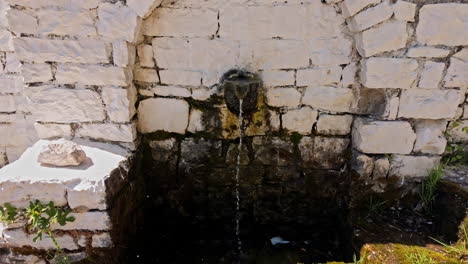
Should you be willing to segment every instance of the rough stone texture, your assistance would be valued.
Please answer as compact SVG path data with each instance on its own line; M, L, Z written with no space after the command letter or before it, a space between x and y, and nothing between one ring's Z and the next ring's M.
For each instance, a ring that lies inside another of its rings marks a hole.
M65 226L61 226L58 224L54 224L52 227L53 230L78 230L101 231L105 231L111 228L110 224L110 220L107 212L101 212L98 211L94 212L72 213L69 215L75 217L75 221L67 223Z
M80 11L62 10L52 10L48 9L46 10L41 10L37 13L38 21L37 33L42 34L69 35L71 36L76 35L85 37L88 36L96 36L96 29L94 26L94 22L92 12L85 10ZM56 22L60 20L60 23Z
M46 165L62 167L69 166L78 166L84 162L87 159L86 154L79 145L70 141L61 139L63 140L54 141L50 142L39 154L37 161L42 165Z
M390 171L389 175L401 177L425 177L429 174L430 170L437 166L440 160L440 157L415 156L398 155L394 155L392 158Z
M201 77L202 79L201 73L197 72L184 71L170 70L163 70L158 72L161 79L161 83L169 85L180 85L195 86L199 86L201 83Z
M414 151L417 152L429 154L442 154L445 150L446 145L447 141L444 137L444 132L447 126L447 121L443 120L420 120L415 123L416 137L416 142L414 147Z
M412 88L416 83L418 63L414 60L410 59L388 58L369 58L362 63L361 73L361 78L363 85L369 88L401 88L405 89Z
M432 47L423 46L419 47L416 47L410 48L407 54L408 57L413 58L423 57L430 58L443 58L448 56L450 52L449 50L438 48Z
M128 6L134 10L134 12L138 14L139 16L144 18L151 14L154 9L155 8L160 5L163 0L127 0L127 6Z
M407 90L404 90L401 95L399 111L398 116L406 118L434 119L454 118L457 112L458 106L457 102L459 102L461 94L459 90L442 90L432 89L428 90L424 89L411 89Z
M76 130L76 136L81 137L94 139L115 142L133 142L136 138L136 126L133 124L129 125L123 124L116 124L107 123L103 124L84 124Z
M407 27L407 23L403 21L391 20L356 35L355 39L356 41L356 47L360 55L364 57L368 57L384 52L392 51L400 49L405 47L408 39Z
M424 64L424 68L420 78L419 85L418 83L419 88L430 89L434 89L438 88L438 86L443 76L443 72L445 68L445 64L444 63L440 63L428 61Z
M464 4L448 3L438 4L425 5L420 9L418 26L416 30L416 37L419 42L430 45L445 45L449 46L468 45L468 39L466 36L466 28L468 28L468 21L464 18L468 17L468 5Z
M43 239L33 242L34 234L26 234L23 230L19 229L15 229L13 230L3 230L3 234L4 241L0 241L0 245L11 247L20 247L27 246L40 249L49 250L56 249L56 248L49 235L44 235ZM54 237L62 249L70 250L74 250L78 249L78 247L71 236L66 235Z
M356 119L353 125L352 135L353 141L353 146L360 151L364 153L375 154L395 153L402 154L407 154L411 153L416 136L410 124L404 121L374 121L363 119ZM398 138L394 136L398 134Z
M447 132L449 136L450 137L448 137L451 142L460 142L460 143L464 142L468 142L468 133L462 130L466 127L468 127L468 121L464 120L459 122L458 121L459 125L458 126L454 126L452 122L449 124Z
M265 94L268 105L275 107L297 107L300 103L301 97L301 93L297 90L293 88L270 88L268 89L267 89Z
M122 39L131 42L135 42L141 26L141 18L130 8L119 3L115 4L107 3L101 3L98 9L98 13L99 19L97 23L98 33L107 38L113 40Z
M101 233L103 234L95 235L92 238L92 244L91 244L93 248L104 248L111 247L112 245L112 239L109 233Z
M307 107L303 107L296 110L291 110L286 113L282 116L282 120L283 128L291 132L297 132L306 135L311 134L313 125L317 119L318 112Z
M393 9L387 1L385 1L380 4L374 7L367 9L352 17L349 21L349 27L353 32L357 32L362 31L390 18L393 14Z
M113 51L113 59L114 65L121 67L126 67L135 63L136 51L134 46L130 45L127 41L121 40L115 40L117 41L113 41L112 45Z
M344 88L322 87L312 87L310 88L306 88L302 102L303 104L311 106L315 108L326 110L334 112L349 112L352 105L353 105L354 97L351 89Z
M390 168L390 161L385 157L375 160L374 162L373 179L377 179L386 178L389 172Z
M287 166L292 164L294 160L294 146L292 142L283 140L283 139L275 137L271 139L268 139L260 137L254 137L252 144L254 148L254 163L258 164L267 165Z
M128 75L124 68L116 67L110 67L94 65L82 65L62 64L58 64L57 69L56 78L58 83L63 84L72 84L95 85L103 85L128 86Z
M42 63L34 64L28 63L24 63L21 69L24 80L25 83L46 82L52 80L52 75L51 66L48 64Z
M153 49L151 45L147 45L144 44L140 45L139 45L137 49L138 56L140 60L140 66L147 67L154 67L153 53Z
M324 135L348 135L351 131L351 127L353 119L353 115L330 115L322 114L319 118L317 124L317 133Z
M298 146L301 153L301 157L303 162L302 165L307 168L334 169L339 169L343 165L345 161L344 157L345 151L348 147L350 140L348 139L335 138L319 137L303 137L300 142Z
M152 83L156 83L159 82L159 79L157 71L154 69L140 68L136 68L134 71L134 80L140 82Z
M352 170L356 172L360 177L364 179L369 178L372 174L374 167L374 160L373 158L366 155L355 152L352 156Z
M33 34L37 33L38 27L38 22L37 20L29 10L12 9L7 12L8 22L9 25L12 32L19 33Z
M405 1L398 0L395 4L393 4L394 17L399 20L414 22L415 21L416 5L416 4Z
M35 123L34 126L38 135L38 137L42 139L61 138L70 138L72 134L71 126L67 124L49 124Z
M346 66L343 70L341 83L342 87L346 88L351 86L355 84L355 79L357 70L357 66L356 63L350 63L350 64Z
M376 4L380 2L382 0L344 0L344 1L340 3L344 17L350 17L354 15L366 7L370 5Z
M135 104L137 97L136 93L136 89L132 86L128 87L130 88L124 89L116 87L107 87L103 88L101 93L102 97L107 113L112 121L117 122L129 122L136 113Z
M467 88L468 86L468 77L466 73L468 70L468 57L463 60L456 57L455 58L456 53L454 56L455 57L450 60L450 66L447 71L447 73L445 79L445 86L448 87L454 87Z
M299 70L298 70L296 78L296 86L315 86L330 85L339 83L342 73L341 67L325 67L323 68Z
M197 109L192 109L190 114L189 123L187 130L188 131L193 133L200 132L204 131L206 128L203 122L203 112Z
M0 112L7 112L7 113L16 111L16 107L15 103L14 96L10 95L0 95Z
M41 90L33 95L31 98L35 116L37 121L52 122L71 123L78 122L101 121L105 119L104 107L99 96L96 92L90 90L49 88L45 86L45 89ZM57 101L57 98L62 99Z
M138 126L140 133L148 133L163 130L169 132L184 133L188 125L189 111L189 106L185 101L176 99L152 98L141 101L138 110L139 121ZM171 112L173 115L167 115L167 112Z
M267 87L279 86L283 86L294 85L295 79L295 75L294 71L283 71L275 70L273 71L263 71L262 74L262 78L263 84Z

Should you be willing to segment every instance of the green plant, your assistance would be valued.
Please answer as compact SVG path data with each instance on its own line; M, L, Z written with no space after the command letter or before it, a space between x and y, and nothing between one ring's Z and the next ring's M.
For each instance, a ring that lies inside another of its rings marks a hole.
M63 264L69 263L62 249L55 238L52 231L52 224L58 224L63 227L68 222L76 221L74 217L69 215L72 210L56 207L52 201L47 204L44 204L37 200L33 202L30 202L28 207L24 209L18 209L14 207L9 203L5 203L3 207L0 207L0 221L9 224L16 222L26 221L27 223L26 227L28 231L34 233L33 243L43 239L44 234L48 234L57 249L57 252L53 258L56 263Z
M406 258L408 259L410 263L415 264L436 264L436 263L431 257L424 254L420 252L414 252L406 254Z
M359 261L354 253L353 257L353 264L364 264L365 260L367 257L367 253L363 254L359 259Z
M444 247L444 250L449 254L455 255L461 258L467 256L468 256L468 231L464 225L461 228L463 237L461 238L459 242L454 245L449 245L438 240L434 238L431 238L435 241Z
M370 197L367 204L367 208L368 215L372 215L377 213L381 211L386 203L388 202L378 197L370 196Z
M430 212L432 208L433 203L435 200L437 193L438 184L442 177L444 173L445 164L440 164L431 170L428 177L422 182L421 186L421 190L419 194L420 199L422 207Z
M446 153L442 161L444 164L451 165L461 165L464 161L465 157L464 156L464 147L461 145L454 144L452 143L448 143L445 150ZM462 124L458 122L455 122L450 125L451 129L459 127ZM468 133L468 127L464 127L460 129L462 130L462 132ZM448 132L446 132L444 136L449 137L452 135Z

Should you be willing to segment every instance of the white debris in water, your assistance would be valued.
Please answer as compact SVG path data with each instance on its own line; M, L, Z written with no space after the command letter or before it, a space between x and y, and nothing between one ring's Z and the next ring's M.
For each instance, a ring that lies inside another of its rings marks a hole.
M279 244L288 244L291 242L289 241L284 240L280 237L274 237L270 239L271 244L274 246L278 245Z

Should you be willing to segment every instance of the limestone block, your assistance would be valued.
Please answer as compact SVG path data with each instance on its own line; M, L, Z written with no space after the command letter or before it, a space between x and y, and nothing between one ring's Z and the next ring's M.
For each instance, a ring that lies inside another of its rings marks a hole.
M152 44L154 55L158 67L172 69L185 69L190 68L191 64L190 65L191 47L190 40L187 40L175 38L165 38L153 38Z
M361 79L364 86L370 88L401 88L405 89L412 88L415 84L417 76L418 63L412 59L388 58L369 58L363 62L360 74L361 74Z
M192 88L192 98L196 100L207 100L213 95L217 93L216 87L207 88L205 87L195 87L197 88Z
M22 74L24 78L24 82L27 83L42 82L46 82L52 80L52 76L51 67L49 64L42 63L34 64L28 63L24 63L21 68Z
M68 36L96 36L97 33L94 25L94 21L92 11L84 10L61 10L43 9L37 11L38 23L37 32L41 34L70 35Z
M348 64L343 70L341 82L341 86L345 88L347 88L355 84L355 78L357 70L357 66L355 62Z
M137 53L139 58L140 66L144 67L148 67L151 68L155 66L153 56L153 49L151 45L142 44L137 47Z
M23 79L21 76L9 75L0 75L0 81L1 85L0 89L0 93L21 93L23 90L24 85L23 83Z
M218 161L224 160L221 147L222 145L221 141L201 138L187 138L181 142L181 159L180 163L185 164L208 164L213 162ZM198 151L193 151L196 149Z
M373 179L377 179L386 178L390 169L390 162L387 157L383 157L376 160L375 159L374 166L373 175Z
M460 51L454 54L453 57L464 61L468 61L468 48L464 47L466 48L464 48Z
M135 124L117 124L105 123L103 124L82 124L76 131L76 136L81 137L94 139L99 140L118 142L133 142L136 138L136 128Z
M18 34L18 35L22 33L29 34L36 34L38 29L38 20L34 16L29 10L9 9L7 12L8 24L11 31Z
M95 209L102 210L107 210L106 198L105 183L101 180L102 181L87 182L83 182L76 186L72 188L67 189L67 198L69 206L74 210L81 211L86 211Z
M203 120L203 112L197 109L192 109L190 113L189 124L187 131L192 132L190 133L195 133L204 131L206 129Z
M205 8L201 9L187 9L165 8L158 8L153 13L145 22L143 28L143 34L149 36L159 36L182 37L208 37L216 34L218 27L218 14L217 10Z
M21 63L17 57L15 53L6 53L5 70L6 72L11 73L19 73L20 71Z
M138 110L139 122L138 126L141 133L149 133L161 130L169 132L184 133L188 125L189 115L189 106L186 101L177 99L155 98L152 98L141 101ZM171 112L171 115L166 114Z
M283 128L291 132L296 132L304 135L308 135L312 133L312 128L317 119L318 112L308 107L303 107L296 110L290 110L282 116L282 120Z
M438 88L440 82L443 76L443 72L445 68L445 64L444 63L440 63L429 61L424 64L424 68L420 78L419 85L418 83L419 88L428 89L434 89Z
M407 154L411 153L416 136L410 124L405 121L374 121L363 119L356 119L354 122L352 131L353 147L364 153L373 154L381 154L390 153Z
M15 103L14 96L10 95L0 95L0 112L5 112L9 113L14 112L16 111L16 107Z
M107 212L93 211L94 212L72 213L69 215L75 217L75 221L67 223L65 226L61 226L58 224L54 224L52 227L53 230L78 230L101 231L105 231L111 228L110 224L110 220Z
M71 127L69 124L59 124L39 123L35 123L34 126L38 135L38 137L42 139L61 138L69 138L72 136L72 132Z
M190 97L191 95L191 93L189 89L181 87L173 86L156 86L152 88L152 90L156 95L165 96L184 97Z
M295 79L295 75L294 71L289 71L273 70L271 71L264 71L262 72L261 76L264 86L269 87L294 85Z
M267 104L274 107L295 107L299 106L301 98L301 93L297 90L294 88L271 88L267 89L265 94L266 96Z
M161 79L160 82L164 84L173 85L197 86L201 85L201 73L199 72L184 71L172 70L162 70L158 72Z
M449 137L450 142L458 142L462 143L464 142L468 142L468 133L464 131L465 128L465 131L467 126L468 128L468 121L465 120L457 122L459 126L455 126L453 122L449 124L447 132L448 136L449 135L448 139Z
M272 131L278 131L280 128L281 123L280 119L280 115L277 112L273 111L268 111L268 119L269 125Z
M334 112L349 112L352 105L354 101L354 97L351 89L344 88L324 87L310 87L305 89L304 98L303 96L302 103L311 107L321 109Z
M135 106L136 98L137 100L136 90L132 85L126 89L115 87L103 87L101 93L102 97L107 113L112 121L117 122L128 122L132 119L136 112Z
M374 159L371 157L357 152L353 152L352 159L351 167L353 171L357 173L361 178L365 179L370 177L371 176L374 169Z
M468 38L466 35L466 28L468 28L468 21L464 18L468 17L468 5L464 4L450 3L443 3L441 4L433 4L425 5L420 9L419 16L419 22L416 31L416 37L418 42L430 45L444 45L451 46L468 45Z
M398 0L395 4L392 5L396 19L400 20L413 22L415 21L416 5L416 4L405 1Z
M11 5L16 5L33 8L35 9L39 8L54 7L59 7L69 9L92 9L98 7L99 0L83 0L79 1L71 0L59 0L55 1L43 0L37 0L33 1L27 0L5 0Z
M424 57L429 58L443 58L448 56L450 52L450 50L445 50L445 49L426 46L419 46L421 47L416 47L410 48L407 54L407 57L414 58Z
M322 39L316 39L312 40L310 44L311 50L311 56L312 64L318 66L334 66L346 64L350 63L351 61L352 41L340 35L339 36L330 38Z
M156 7L160 5L163 0L127 0L127 6L129 6L136 13L140 16L140 17L145 18L151 14Z
M394 155L392 158L390 171L389 174L393 176L404 177L427 177L431 169L438 165L440 161L440 157L415 156L399 155Z
M386 0L378 5L365 10L356 15L349 19L348 25L351 31L356 32L362 31L371 27L390 18L393 14L393 9Z
M80 122L101 121L105 119L104 107L102 104L99 94L93 91L84 89L71 89L49 88L46 87L31 96L33 110L36 120L46 122L50 122L71 123ZM60 101L56 99L60 97Z
M390 20L377 26L355 35L356 47L360 55L364 57L369 57L383 52L394 51L405 47L408 39L407 27L407 23L403 21L394 20Z
M345 0L339 4L342 9L342 13L345 18L353 16L366 7L370 5L377 4L381 2L381 0Z
M253 64L261 69L283 69L300 68L309 66L309 57L307 45L304 41L294 40L282 40L273 39L269 40L264 40L253 43L252 51L249 47L244 48L248 50L241 50L241 53L250 55Z
M72 166L78 166L84 162L87 158L85 153L81 147L77 144L68 140L62 139L56 141L52 141L46 146L42 149L37 158L37 162L45 166L63 167Z
M323 135L348 135L351 131L351 127L353 119L353 115L334 115L320 114L317 124L317 133Z
M344 154L350 143L349 139L336 138L322 137L303 137L300 142L298 146L301 154L302 162L302 166L308 168L331 169L338 169L345 164Z
M22 247L27 246L33 248L41 249L46 250L52 250L56 248L49 235L44 234L42 240L38 240L35 242L33 242L34 234L27 234L24 230L20 229L15 229L13 230L3 230L3 235L4 241L0 242L3 247ZM62 249L71 250L77 250L78 247L70 235L64 235L60 236L53 236Z
M268 139L261 137L254 137L252 142L254 151L255 151L254 158L254 163L258 164L267 165L272 165L283 166L292 165L294 162L294 145L292 142L283 140L283 139L275 137L270 139Z
M414 147L414 151L417 152L429 154L439 154L439 155L444 153L447 141L444 136L444 132L447 126L447 121L443 120L419 120L415 122L416 138L416 142Z
M450 63L445 79L445 87L454 87L467 88L468 86L468 76L466 73L468 70L468 59L464 60L459 59L455 57L456 58L451 58Z
M150 83L154 83L159 82L158 74L156 70L155 69L139 68L135 68L134 71L134 80L136 81Z
M195 38L190 41L191 52L190 55L190 67L194 70L201 71L220 72L219 77L220 76L232 68L236 64L236 60L239 56L239 49L238 44L218 39L209 39ZM158 65L159 67L159 60L157 60ZM223 54L223 57L218 55Z
M125 68L108 66L92 65L57 64L56 80L60 84L71 84L94 85L103 85L126 86L129 84L129 77L127 72Z
M3 180L0 184L0 200L1 204L10 203L14 206L20 208L24 208L28 206L31 199L34 199L46 203L53 201L56 206L64 206L68 203L65 197L65 186L59 183L47 183L37 182L32 179L25 179L21 182L10 180ZM34 160L36 162L37 155Z
M93 235L92 240L92 244L90 245L94 248L104 248L111 247L112 245L112 239L109 233L101 233L103 234Z
M129 42L134 42L137 40L139 32L141 27L142 19L130 8L119 3L114 4L108 3L100 3L98 10L98 15L99 19L97 23L97 27L99 34L110 40L125 40Z
M14 45L13 44L12 37L11 32L5 29L0 29L0 51L15 51Z
M342 73L342 68L338 66L333 67L325 67L309 69L297 70L296 85L299 86L316 86L331 85L339 83Z
M69 62L74 63L108 63L109 61L104 42L97 40L81 40L77 41L73 40L61 40L39 39L23 37L18 37L13 40L17 56L21 61L32 62L61 62L65 63Z
M417 89L410 89L408 90L404 90L401 95L398 117L424 119L437 119L452 118L456 115L461 93L459 90Z
M131 45L126 41L122 40L115 40L117 41L113 41L112 45L113 49L113 59L114 65L121 67L125 67L131 65L133 65L135 61L135 47Z

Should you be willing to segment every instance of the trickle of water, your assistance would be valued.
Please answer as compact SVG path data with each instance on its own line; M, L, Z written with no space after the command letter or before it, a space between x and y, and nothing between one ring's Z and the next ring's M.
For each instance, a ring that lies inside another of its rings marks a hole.
M235 180L235 184L236 206L236 237L237 241L238 251L241 256L242 253L242 242L240 238L240 192L239 194L240 178L239 180L240 174L241 156L243 141L243 112L242 107L243 103L243 99L239 99L239 114L238 118L239 126L239 141L237 159L236 171Z

